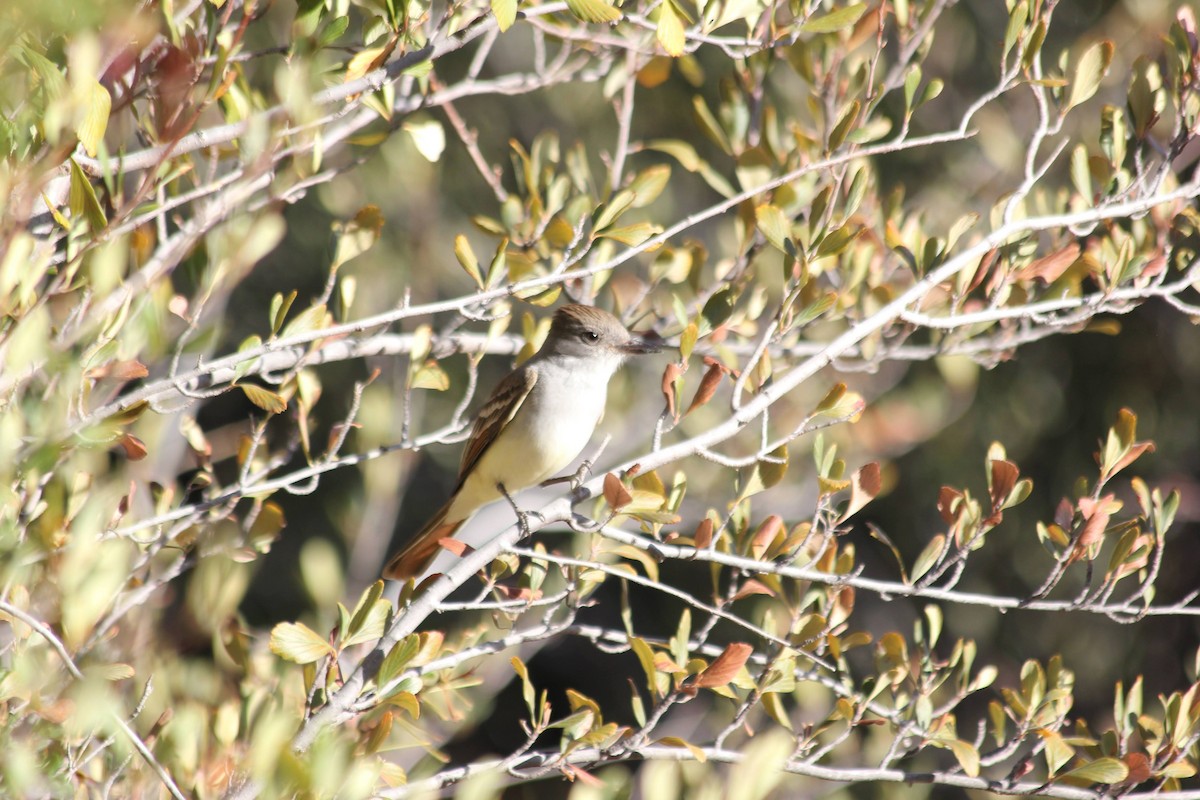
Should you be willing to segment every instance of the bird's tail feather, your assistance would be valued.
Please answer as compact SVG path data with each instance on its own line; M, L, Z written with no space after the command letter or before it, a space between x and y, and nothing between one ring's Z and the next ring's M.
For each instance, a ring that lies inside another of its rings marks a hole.
M447 522L446 517L453 499L452 497L402 549L388 562L383 571L383 577L392 580L405 580L418 577L425 569L437 554L441 540L452 537L466 520Z

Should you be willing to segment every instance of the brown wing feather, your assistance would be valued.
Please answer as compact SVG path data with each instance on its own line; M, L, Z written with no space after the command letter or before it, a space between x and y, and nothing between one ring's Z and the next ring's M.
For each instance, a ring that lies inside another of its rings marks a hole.
M513 371L500 382L477 415L471 435L463 452L456 491L462 486L464 480L502 430L516 414L536 383L538 376L536 368L526 365Z

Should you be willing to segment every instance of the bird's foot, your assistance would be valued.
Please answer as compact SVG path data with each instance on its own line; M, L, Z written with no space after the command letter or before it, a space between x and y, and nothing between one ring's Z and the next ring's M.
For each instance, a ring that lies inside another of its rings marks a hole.
M574 492L580 488L589 476L593 465L590 460L584 459L575 472L571 475L552 478L542 482L540 487L546 487L563 483L569 483L571 491Z

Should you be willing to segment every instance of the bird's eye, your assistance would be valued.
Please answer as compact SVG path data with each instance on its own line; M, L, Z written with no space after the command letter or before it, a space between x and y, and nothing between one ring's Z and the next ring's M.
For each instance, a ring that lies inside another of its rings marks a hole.
M581 337L584 341L593 343L598 341L600 337L598 333L594 331L584 331L581 335Z

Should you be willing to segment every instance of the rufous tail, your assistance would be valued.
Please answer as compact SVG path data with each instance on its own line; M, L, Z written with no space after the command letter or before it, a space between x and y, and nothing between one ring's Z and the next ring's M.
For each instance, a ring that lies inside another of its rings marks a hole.
M388 562L383 571L383 578L391 580L405 580L418 577L425 569L437 554L442 539L452 537L466 520L446 522L445 518L452 502L448 501L405 546L405 547Z

